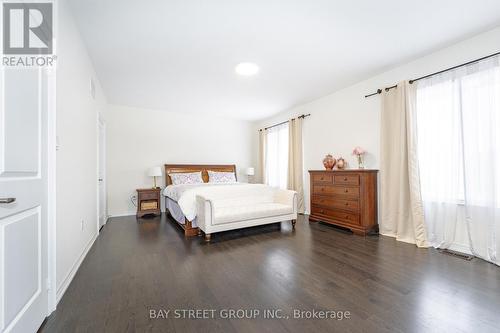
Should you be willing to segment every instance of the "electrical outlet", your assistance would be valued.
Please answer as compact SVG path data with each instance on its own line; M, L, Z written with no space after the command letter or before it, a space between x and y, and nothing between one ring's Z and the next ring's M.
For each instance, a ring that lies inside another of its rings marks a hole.
M137 195L132 195L130 198L132 204L136 207L137 207Z
M82 218L81 223L81 229L83 232L84 228L84 221Z

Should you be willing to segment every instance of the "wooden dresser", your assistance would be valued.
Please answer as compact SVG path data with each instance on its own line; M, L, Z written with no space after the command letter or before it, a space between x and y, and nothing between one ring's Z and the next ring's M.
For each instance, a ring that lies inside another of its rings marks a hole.
M371 231L378 232L377 209L377 176L378 170L355 169L357 170L351 170L317 171L313 170L309 170L310 178L311 210L309 221L320 221L351 229L355 234L364 235Z

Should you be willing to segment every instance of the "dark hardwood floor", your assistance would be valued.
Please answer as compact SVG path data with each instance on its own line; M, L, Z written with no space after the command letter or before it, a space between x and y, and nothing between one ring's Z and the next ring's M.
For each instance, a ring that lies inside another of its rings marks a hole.
M438 253L435 249L422 249L381 236L360 237L341 232L322 224L309 224L306 217L299 217L295 233L287 223L215 235L212 244L206 244L199 238L185 240L178 227L164 217L136 221L135 217L112 218L103 229L54 313L49 318L41 331L46 332L352 332L500 332L500 268L480 260L468 261ZM261 314L257 319L220 319L223 309L281 309L288 319L264 319ZM171 310L169 317L173 317L175 309L215 309L217 319L150 319L150 310ZM293 319L293 309L350 311L350 319Z

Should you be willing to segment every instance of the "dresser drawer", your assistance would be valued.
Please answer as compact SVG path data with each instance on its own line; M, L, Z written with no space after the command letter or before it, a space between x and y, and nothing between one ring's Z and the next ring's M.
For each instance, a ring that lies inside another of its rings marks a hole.
M154 210L159 209L158 204L159 203L155 200L156 201L142 201L141 204L140 208L142 211L147 210Z
M353 211L359 211L359 201L357 200L340 199L332 197L313 196L312 201L312 205L318 205L323 207L343 209Z
M360 192L358 187L336 186L318 185L314 185L313 188L313 194L328 195L335 195L346 196L359 197Z
M334 178L334 184L339 185L359 185L360 183L359 175L351 175L345 174L343 175L335 175Z
M331 174L322 173L318 174L313 174L312 177L312 182L315 183L329 183L329 184L333 183L333 175Z
M157 199L157 193L153 192L144 192L146 193L141 193L139 194L140 200L146 200Z
M360 225L360 218L358 214L339 211L339 210L324 208L319 206L313 205L312 208L312 214L314 215L323 216L327 218L337 220L346 223Z

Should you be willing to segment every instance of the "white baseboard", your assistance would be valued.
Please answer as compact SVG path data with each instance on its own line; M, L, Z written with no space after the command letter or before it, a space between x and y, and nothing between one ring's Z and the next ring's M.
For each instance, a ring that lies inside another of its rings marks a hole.
M84 259L97 238L98 232L96 233L90 240L77 260L73 265L71 269L61 284L61 286L57 289L56 296L56 304L59 303L74 277Z
M136 215L136 211L128 211L130 212L126 212L115 214L111 214L110 213L109 218L117 217L130 216Z
M109 218L118 217L130 216L134 216L136 215L136 211L128 211L130 212L125 212L114 214L109 215ZM161 210L162 213L166 212L164 211L166 210Z

